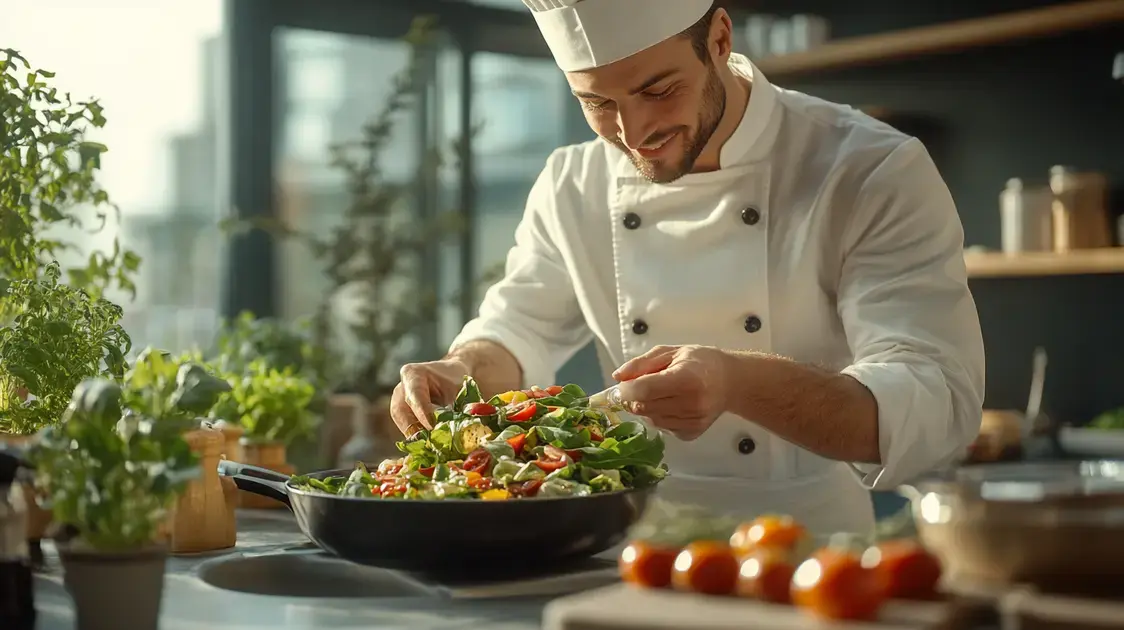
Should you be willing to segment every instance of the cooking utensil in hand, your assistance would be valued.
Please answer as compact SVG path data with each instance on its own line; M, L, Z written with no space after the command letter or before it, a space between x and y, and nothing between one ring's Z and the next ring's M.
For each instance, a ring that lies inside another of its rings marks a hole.
M341 496L300 489L287 476L257 467L225 460L219 464L219 475L231 477L239 489L279 500L291 509L302 532L314 543L329 553L354 562L423 573L456 572L507 574L548 571L564 562L581 560L608 549L624 540L630 527L641 517L653 488L635 489L576 497L529 498L494 501L463 499L427 500L382 499ZM351 475L351 468L311 473L306 476L317 479Z

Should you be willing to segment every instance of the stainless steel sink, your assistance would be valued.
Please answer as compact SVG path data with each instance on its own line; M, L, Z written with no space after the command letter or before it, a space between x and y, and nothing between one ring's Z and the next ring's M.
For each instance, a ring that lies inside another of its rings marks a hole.
M198 578L204 583L217 588L251 594L297 598L413 598L438 596L434 590L399 573L352 563L321 553L295 553L291 552L257 555L234 555L207 561L199 565L196 571Z

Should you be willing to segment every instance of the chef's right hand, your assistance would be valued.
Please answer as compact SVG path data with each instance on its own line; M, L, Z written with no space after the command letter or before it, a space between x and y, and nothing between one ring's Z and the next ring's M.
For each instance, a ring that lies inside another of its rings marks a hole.
M422 363L407 364L401 368L401 382L394 390L391 402L391 413L394 423L405 436L409 437L423 429L432 429L434 422L434 411L436 407L451 404L462 386L464 378L468 373L468 366L459 359L448 358L440 360Z

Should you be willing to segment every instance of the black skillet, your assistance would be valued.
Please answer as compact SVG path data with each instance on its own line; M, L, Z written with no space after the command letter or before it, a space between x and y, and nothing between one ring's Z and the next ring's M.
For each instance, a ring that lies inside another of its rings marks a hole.
M505 572L538 573L551 572L563 565L586 559L621 542L646 507L652 488L596 494L582 497L528 498L494 501L465 499L429 500L386 500L339 496L302 490L289 483L289 477L261 468L224 460L219 465L219 475L231 477L239 489L282 501L291 509L302 532L320 548L343 559L375 566L424 573L467 572L501 574ZM351 474L350 468L308 474L315 479Z

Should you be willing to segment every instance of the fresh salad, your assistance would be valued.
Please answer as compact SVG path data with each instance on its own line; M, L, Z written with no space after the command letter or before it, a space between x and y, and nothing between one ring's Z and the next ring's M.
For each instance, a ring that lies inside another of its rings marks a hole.
M435 411L435 426L397 444L404 457L384 461L373 472L360 462L349 476L330 477L322 480L295 475L292 482L300 488L345 496L390 499L465 499L502 500L529 497L571 497L645 487L656 484L667 475L662 436L636 421L620 421L612 408L591 407L587 394L576 384L507 392L485 401L476 382L467 376L453 404Z

